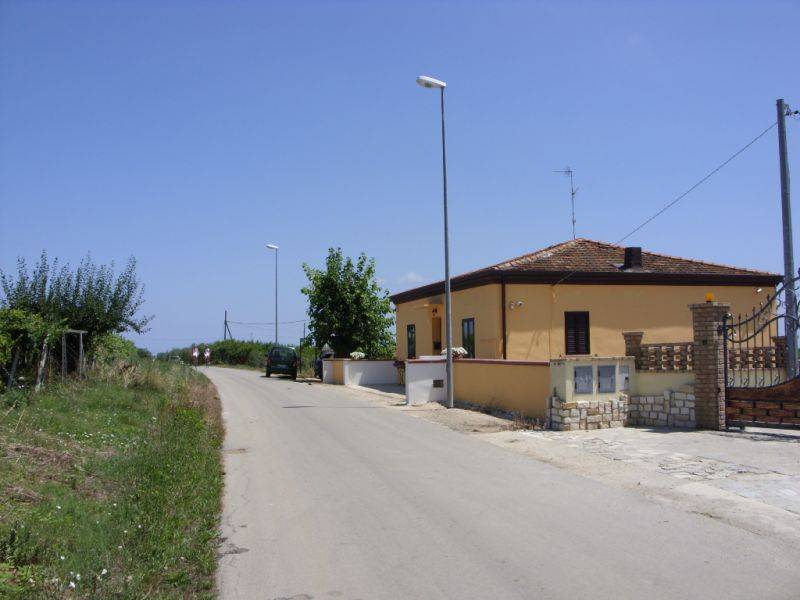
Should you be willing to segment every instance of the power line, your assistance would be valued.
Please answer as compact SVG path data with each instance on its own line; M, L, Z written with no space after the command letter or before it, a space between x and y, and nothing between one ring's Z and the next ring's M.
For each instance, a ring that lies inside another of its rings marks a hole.
M616 242L617 245L644 227L677 203L709 179L746 150L766 134L777 125L777 120L749 142L688 189L658 211Z
M765 129L741 148L734 153L690 187L660 209L617 241L614 244L618 245L625 240L660 216L707 181L736 158L748 149L777 125L777 120ZM559 280L554 286L558 286L578 271L572 271Z

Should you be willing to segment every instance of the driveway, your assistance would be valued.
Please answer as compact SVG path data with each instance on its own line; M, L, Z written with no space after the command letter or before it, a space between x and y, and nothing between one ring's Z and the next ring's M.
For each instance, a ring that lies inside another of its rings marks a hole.
M221 396L227 432L225 446L226 485L222 528L224 537L218 577L221 598L297 599L574 598L796 598L800 577L800 549L782 538L766 536L650 499L636 491L598 481L424 419L418 419L344 388L264 378L257 372L212 368L203 369L217 386Z

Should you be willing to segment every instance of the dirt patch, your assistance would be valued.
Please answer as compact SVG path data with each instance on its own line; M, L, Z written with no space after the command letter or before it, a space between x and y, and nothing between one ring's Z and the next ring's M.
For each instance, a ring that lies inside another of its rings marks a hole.
M42 495L32 490L30 490L18 485L11 485L6 487L5 492L7 498L16 501L30 503L40 502L43 498Z
M12 459L19 459L24 458L38 465L55 465L61 468L73 467L77 461L71 453L39 446L34 446L18 443L7 444L7 456Z

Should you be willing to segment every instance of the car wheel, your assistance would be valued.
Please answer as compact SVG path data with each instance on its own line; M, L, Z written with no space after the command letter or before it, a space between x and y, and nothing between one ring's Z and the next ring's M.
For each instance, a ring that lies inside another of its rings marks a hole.
M295 371L294 370L291 374L291 378L294 380L298 379L297 378L297 372Z
M269 369L267 369L266 372L266 376L268 379L271 375L271 373Z

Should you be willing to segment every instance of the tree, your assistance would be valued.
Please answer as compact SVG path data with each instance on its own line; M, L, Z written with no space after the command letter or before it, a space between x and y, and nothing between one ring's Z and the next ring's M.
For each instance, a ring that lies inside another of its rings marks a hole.
M388 292L382 289L375 280L375 261L362 253L355 262L349 257L345 258L340 248L329 248L325 269L320 271L304 263L303 268L310 283L301 290L309 299L310 334L318 349L327 343L338 357L347 357L350 352L358 350L373 358L388 358L394 355L394 340L391 329L394 322Z
M128 331L144 333L153 317L137 315L144 302L143 295L144 290L136 274L136 261L131 257L122 272L116 277L113 263L109 265L95 265L88 254L73 272L68 265L59 266L58 260L50 261L44 251L30 274L25 259L18 259L16 279L0 271L0 284L3 294L0 304L0 308L20 309L39 316L48 322L64 323L73 329L85 330L87 347L91 348L95 338L111 333L122 333Z

